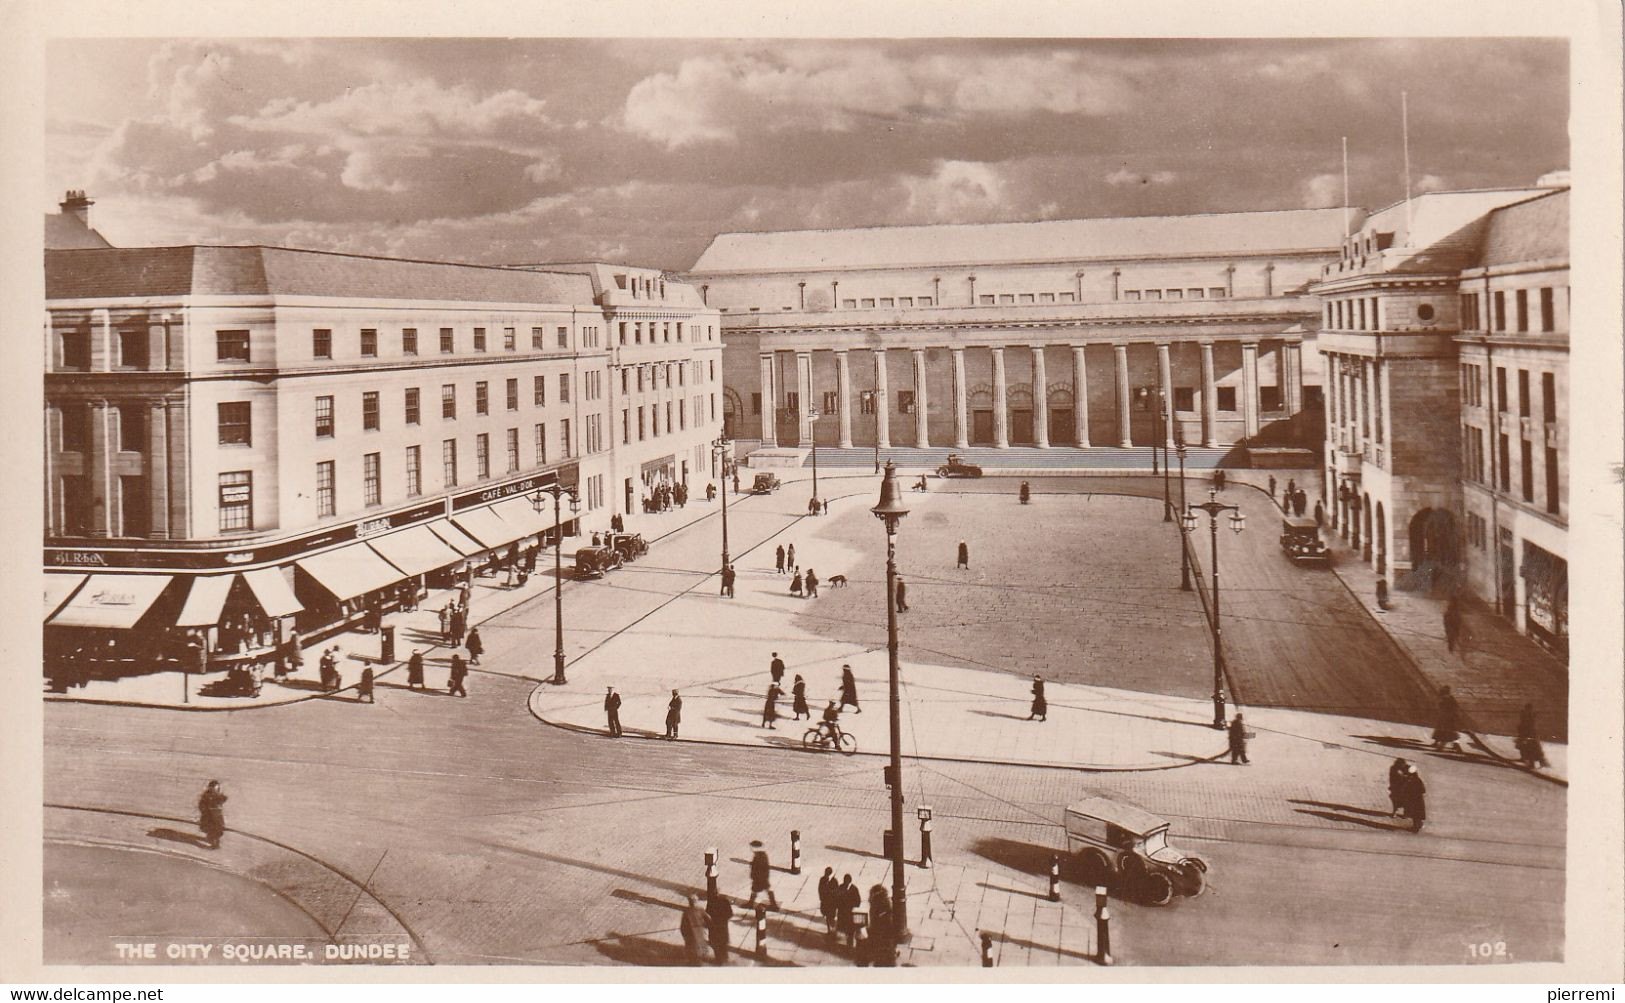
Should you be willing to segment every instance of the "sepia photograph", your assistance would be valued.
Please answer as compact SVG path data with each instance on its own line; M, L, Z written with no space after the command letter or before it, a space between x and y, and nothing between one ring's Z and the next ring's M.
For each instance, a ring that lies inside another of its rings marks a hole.
M1333 967L1515 966L1573 960L1572 890L1591 870L1570 841L1593 824L1571 804L1571 668L1620 672L1570 650L1570 563L1587 561L1570 469L1589 460L1570 316L1616 288L1570 290L1574 42L1531 19L1523 35L1094 36L1081 20L1070 36L756 37L672 29L666 34L401 37L380 22L357 34L55 36L42 42L42 187L23 193L44 245L18 260L44 298L16 327L11 383L42 395L12 448L41 473L12 575L42 583L39 706L39 884L20 889L40 925L36 963L129 978L148 965L321 970L425 966L633 969L1006 969L1076 980L1114 969ZM1617 370L1620 333L1586 335ZM29 702L32 662L11 665Z

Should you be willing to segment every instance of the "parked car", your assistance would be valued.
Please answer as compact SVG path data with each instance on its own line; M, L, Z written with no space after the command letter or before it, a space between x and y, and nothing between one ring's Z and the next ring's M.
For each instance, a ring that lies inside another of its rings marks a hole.
M936 471L937 476L944 478L955 477L967 477L974 478L983 476L983 469L979 466L963 462L959 454L951 453L947 458L946 464L938 467Z
M1288 516L1283 517L1281 534L1279 541L1283 553L1296 564L1317 565L1324 566L1330 563L1330 555L1319 535L1319 527L1313 518L1305 516Z
M767 472L762 472L755 475L751 489L751 494L766 494L777 490L781 485L779 478L774 474Z
M1082 880L1092 884L1115 882L1122 894L1138 897L1152 905L1166 905L1176 894L1193 897L1205 890L1208 865L1199 858L1187 854L1167 841L1169 822L1141 809L1105 798L1091 798L1068 806L1065 819L1069 853L1077 862Z
M601 578L609 571L620 567L623 561L613 548L599 546L589 546L576 550L574 572L576 578Z
M623 563L635 561L639 557L647 553L649 549L649 545L640 534L632 533L610 534L606 539L606 546L615 552Z

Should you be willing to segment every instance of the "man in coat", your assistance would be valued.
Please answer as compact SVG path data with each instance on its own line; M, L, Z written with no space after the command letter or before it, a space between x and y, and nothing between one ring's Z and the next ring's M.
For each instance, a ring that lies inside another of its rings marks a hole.
M749 903L754 908L758 894L766 894L770 908L778 910L776 896L771 887L771 865L762 841L755 840L751 842L752 856L750 863L751 891Z
M477 627L470 631L465 646L470 655L470 663L477 666L480 662L480 657L483 652L483 643Z
M814 598L818 597L818 591L819 580L813 570L809 568L805 581L806 596L809 598Z
M1419 833L1422 829L1427 816L1425 800L1425 785L1413 764L1407 767L1405 784L1403 788L1405 796L1404 801L1405 814L1411 820L1413 833Z
M1462 615L1458 596L1452 596L1447 603L1443 615L1443 627L1448 651L1454 652L1460 643L1462 630Z
M793 568L796 566L795 553L795 545L792 543L786 547L786 568Z
M862 903L862 892L854 885L851 874L845 874L837 891L837 931L846 937L849 949L857 945L857 936L853 913Z
M966 541L960 540L957 546L957 569L968 569L969 554L968 545Z
M796 674L792 688L793 708L794 720L806 718L810 720L811 716L806 697L806 685L802 675Z
M407 681L408 689L425 689L424 674L424 662L422 652L415 649L408 660L407 671Z
M775 554L776 564L776 573L783 574L785 570L785 550L783 545L779 545L776 550Z
M1448 685L1440 689L1436 726L1432 734L1433 744L1436 749L1451 748L1458 752L1462 751L1460 740L1460 708Z
M726 965L729 953L729 926L733 913L732 907L725 895L719 894L710 899L706 908L709 941L713 952L713 962L717 965Z
M770 666L770 673L772 682L777 685L781 683L786 670L785 664L779 656L779 653L773 651Z
M1388 789L1391 806L1391 816L1397 817L1401 815L1405 808L1405 787L1410 766L1407 760L1402 757L1397 759L1391 764L1388 774Z
M374 693L375 677L371 665L363 669L357 689L357 699L370 703L375 703Z
M618 714L621 703L621 697L615 691L613 686L608 686L604 703L604 709L606 713L608 730L610 737L622 737L622 730Z
M850 705L856 712L861 713L855 679L851 666L847 664L842 667L841 695L840 700L840 710L844 711Z
M205 844L209 848L218 850L225 827L223 807L228 799L218 780L211 780L199 798L198 806L199 814L199 828L203 835Z
M1228 728L1228 748L1231 765L1249 765L1247 754L1247 734L1242 714L1237 713L1232 720Z
M687 959L690 966L701 966L706 959L708 934L706 913L698 904L694 895L690 894L687 898L681 921L681 930Z
M720 597L735 598L735 573L732 563L722 568L721 572Z
M448 683L448 694L466 698L467 694L464 683L468 672L467 665L459 654L452 654L451 665Z
M777 701L783 692L776 682L770 684L765 697L762 715L762 726L771 729L776 729L776 721L778 716L777 707Z
M1276 488L1277 484L1276 479L1272 473L1267 480L1268 491L1272 501L1275 499ZM1290 493L1283 499L1286 505L1290 505Z
M666 717L666 729L665 738L676 740L679 736L679 729L681 718L682 700L677 689L672 689L671 694L671 699L668 704L668 711Z

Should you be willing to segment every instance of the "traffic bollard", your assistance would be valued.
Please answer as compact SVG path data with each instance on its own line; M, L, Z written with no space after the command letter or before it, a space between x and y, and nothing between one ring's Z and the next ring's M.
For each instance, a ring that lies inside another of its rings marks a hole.
M932 857L931 838L932 824L929 814L924 814L920 824L921 850L920 867L924 869L930 869L932 865ZM929 812L929 809L921 809L925 812Z
M981 963L983 968L994 967L993 948L993 940L992 935L983 931L980 935L981 947Z
M1097 924L1097 950L1099 963L1105 967L1113 964L1110 945L1108 894L1106 887L1098 885L1095 889L1095 908Z
M792 830L791 834L790 855L790 874L795 875L801 874L801 835L799 830Z
M709 848L704 851L705 872L708 903L716 898L718 891L718 877L717 854L716 848Z
M767 910L765 905L758 904L755 908L756 940L756 955L758 959L765 959L767 955Z
M1058 855L1052 855L1049 876L1049 891L1048 896L1050 902L1060 902L1060 859Z

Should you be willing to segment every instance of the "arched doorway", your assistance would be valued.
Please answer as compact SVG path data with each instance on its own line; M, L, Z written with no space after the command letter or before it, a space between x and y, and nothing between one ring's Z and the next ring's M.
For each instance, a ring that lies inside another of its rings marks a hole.
M1047 394L1049 429L1049 442L1053 445L1075 445L1075 406L1073 390L1070 385L1056 385L1050 387Z
M745 426L745 415L742 402L737 391L731 388L723 387L724 402L723 413L723 436L729 439L737 439L740 435Z
M1014 384L1007 388L1007 404L1009 411L1008 437L1011 444L1031 446L1036 443L1034 423L1034 406L1032 389L1029 384Z
M1455 519L1449 511L1433 508L1419 510L1410 520L1408 531L1412 569L1410 575L1411 587L1432 592L1451 591L1456 587L1459 563L1459 543Z
M1387 531L1383 504L1379 501L1376 506L1375 515L1375 570L1379 575L1386 574L1387 549L1386 544Z

